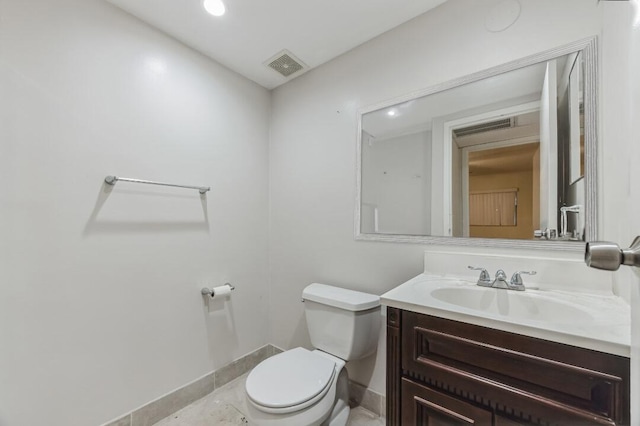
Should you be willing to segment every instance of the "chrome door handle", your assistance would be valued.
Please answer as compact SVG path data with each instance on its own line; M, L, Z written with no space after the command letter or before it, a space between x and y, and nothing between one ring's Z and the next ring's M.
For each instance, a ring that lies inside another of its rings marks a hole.
M625 249L621 249L617 244L609 242L587 242L585 250L585 263L590 267L598 269L616 271L620 265L640 266L640 235L634 239L634 240L629 248Z

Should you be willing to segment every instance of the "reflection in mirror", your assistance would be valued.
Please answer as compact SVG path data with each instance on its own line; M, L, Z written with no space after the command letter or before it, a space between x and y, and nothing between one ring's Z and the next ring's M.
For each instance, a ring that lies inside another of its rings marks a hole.
M573 183L584 176L584 143L585 139L584 130L584 65L582 52L579 52L570 71L568 88L564 95L567 105L562 105L559 111L566 111L569 115L569 124L567 127L569 130L567 147L569 147L568 153L570 160L568 172L570 175L570 182Z
M460 237L531 240L535 238L566 241L584 241L586 223L594 220L595 212L585 207L593 204L585 186L585 55L580 48L569 53L546 58L541 54L527 65L493 73L489 72L482 78L471 78L465 83L452 84L445 90L433 90L427 95L366 111L361 115L359 149L360 176L356 223L357 237L378 235Z
M534 183L533 170L539 168L539 159L540 145L538 140L531 143L507 144L501 147L466 151L468 160L468 205L465 205L466 197L461 200L464 210L461 218L468 218L468 223L463 221L462 227L454 225L454 236L467 236L474 237L530 239L535 229L534 223L540 222L536 214L539 209L539 186ZM516 121L524 120L528 116L533 119L538 117L535 113L514 117Z

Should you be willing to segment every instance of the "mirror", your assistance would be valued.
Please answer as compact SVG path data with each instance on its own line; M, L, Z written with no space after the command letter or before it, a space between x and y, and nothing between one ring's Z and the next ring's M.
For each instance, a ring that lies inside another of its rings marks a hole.
M596 86L595 37L480 72L407 96L361 110L359 115L358 144L358 182L356 208L356 239L388 241L477 245L510 245L581 250L583 246L575 243L596 239Z

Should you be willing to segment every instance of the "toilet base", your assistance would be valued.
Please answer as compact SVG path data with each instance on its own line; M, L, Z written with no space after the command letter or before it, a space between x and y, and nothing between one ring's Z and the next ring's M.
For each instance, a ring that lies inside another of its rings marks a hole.
M344 360L335 366L338 371L338 377L334 380L336 381L325 397L313 405L299 411L279 415L263 412L248 399L248 417L251 425L262 426L346 426L350 411L348 403L348 376L346 368L344 368ZM331 356L318 351L324 356Z
M322 423L322 426L345 426L348 420L350 412L350 408L345 400L339 399L336 403L329 418Z
M347 422L350 413L348 387L348 377L346 368L342 368L337 379L337 386L336 390L335 403L329 417L322 424L322 426L345 426Z

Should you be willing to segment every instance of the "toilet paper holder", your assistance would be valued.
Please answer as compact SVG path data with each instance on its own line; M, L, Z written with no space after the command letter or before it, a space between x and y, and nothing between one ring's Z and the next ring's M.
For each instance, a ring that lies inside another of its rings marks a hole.
M207 296L214 297L215 295L215 288L210 289L206 287L205 287L201 289L201 294ZM235 290L235 286L229 283L225 283L224 286L228 286L232 291Z

